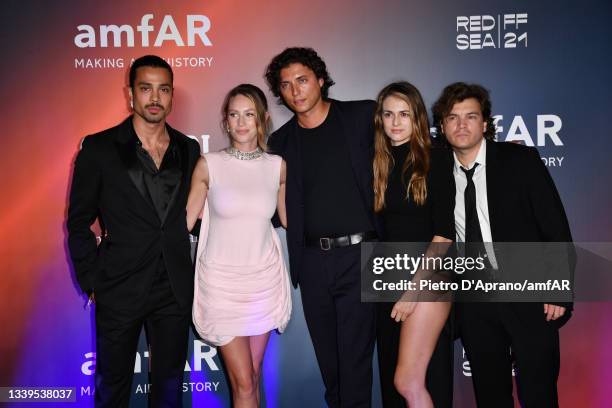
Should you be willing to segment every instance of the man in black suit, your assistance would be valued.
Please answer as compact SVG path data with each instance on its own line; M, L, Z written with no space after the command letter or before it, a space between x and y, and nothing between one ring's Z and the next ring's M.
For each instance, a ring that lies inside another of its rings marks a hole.
M521 242L572 242L571 234L563 206L553 181L535 148L509 143L493 142L495 131L491 115L491 104L487 90L476 84L455 83L446 87L433 108L435 123L452 148L454 161L453 170L456 187L455 219L458 242L472 243ZM558 407L557 380L559 372L559 327L570 318L572 304L534 303L465 303L457 304L460 333L470 364L478 407L513 407L512 364L514 360L520 402L526 407ZM503 269L502 257L485 244L477 244L488 256L488 267L493 270Z
M325 398L330 407L361 407L371 405L372 359L375 334L375 304L360 303L360 242L377 238L377 224L373 212L372 165L373 153L373 115L376 104L372 101L339 102L328 98L328 88L334 84L322 59L311 48L288 48L274 58L267 68L266 78L272 93L296 115L270 136L269 145L272 152L283 156L287 164L286 202L288 227L287 232L291 276L294 286L300 285L304 313L326 389Z
M158 56L144 56L134 61L129 72L129 92L133 115L117 126L85 138L75 162L67 224L69 249L80 288L96 303L96 344L95 407L125 407L129 403L137 343L143 324L146 330L151 362L151 405L157 407L181 407L183 374L186 358L193 292L193 276L185 209L191 175L200 151L198 144L166 124L165 120L172 108L173 74L170 66ZM97 217L103 230L101 243L96 247L96 238L90 227Z

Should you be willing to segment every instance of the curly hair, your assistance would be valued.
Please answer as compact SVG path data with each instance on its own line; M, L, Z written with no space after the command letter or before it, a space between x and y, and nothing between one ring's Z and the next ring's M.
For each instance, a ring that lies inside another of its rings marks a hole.
M484 138L490 140L494 140L496 132L492 117L492 108L490 98L489 91L482 86L477 84L469 84L462 82L456 82L445 87L441 95L432 107L434 124L438 135L443 135L442 127L442 123L446 117L450 114L454 105L470 98L476 99L479 103L483 119L487 124L484 134ZM444 137L445 142L447 137Z
M324 83L321 89L322 98L327 100L329 88L335 84L329 74L325 63L313 48L301 47L292 47L286 49L282 52L273 58L267 67L265 73L265 78L270 90L274 96L279 98L279 104L284 103L281 96L280 89L280 74L281 70L294 63L299 63L311 69L314 73L317 79L323 79Z

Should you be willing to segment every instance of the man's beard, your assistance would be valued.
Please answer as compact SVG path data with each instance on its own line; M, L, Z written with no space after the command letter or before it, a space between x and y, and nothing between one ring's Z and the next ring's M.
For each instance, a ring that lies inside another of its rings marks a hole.
M146 105L140 112L136 111L146 122L153 124L157 124L165 120L167 115L167 111L165 107L161 105L156 104L154 105ZM150 114L147 109L152 106L158 107L160 110L156 115Z

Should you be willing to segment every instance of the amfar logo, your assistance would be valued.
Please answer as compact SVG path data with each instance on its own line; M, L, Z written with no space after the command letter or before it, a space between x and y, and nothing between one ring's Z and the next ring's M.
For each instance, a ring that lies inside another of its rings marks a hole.
M503 125L504 119L504 115L493 115L493 122L496 128L496 134L499 139L508 142L513 141L517 141L528 146L533 146L544 147L548 138L552 142L554 146L564 146L559 134L562 128L562 120L560 116L552 114L540 114L536 116L536 139L534 144L533 131L529 131L524 119L521 115L514 116L506 133L503 139L499 136L504 134L504 129Z
M561 137L561 132L563 125L561 116L553 114L538 114L535 118L535 129L533 126L533 118L527 118L531 126L529 129L525 120L522 115L516 115L510 118L504 117L504 115L495 115L492 117L496 130L495 140L506 142L516 142L528 146L547 147L551 147L551 143L556 148L561 148L565 145ZM541 158L545 165L549 167L562 167L564 162L565 156L554 155L552 156L542 156ZM437 130L435 127L429 129L434 137L438 137ZM507 130L504 128L508 126Z
M172 15L165 15L158 29L151 22L154 18L154 14L144 14L141 19L140 24L134 28L130 25L100 25L97 31L92 25L77 25L78 34L74 38L74 44L80 48L109 47L109 36L113 47L123 47L123 40L125 36L126 47L135 47L135 31L140 33L140 47L150 47L150 32L156 33L152 47L160 47L167 41L171 41L180 47L185 47L184 36L179 31ZM186 15L186 38L188 47L194 47L200 43L207 47L213 45L206 33L211 29L210 19L204 15ZM198 38L199 43L195 44Z
M215 361L217 354L217 349L206 344L201 341L193 339L193 360L187 359L184 370L188 372L195 371L202 371L206 369L212 371L221 370ZM85 360L81 366L81 372L85 375L90 376L95 374L96 360L96 352L89 352L84 354ZM143 359L150 359L149 351L145 350L141 353L137 351L135 360L134 373L139 373L143 372ZM145 366L145 373L149 368ZM192 360L192 365L189 364ZM145 364L148 366L148 362Z
M494 16L488 15L457 16L456 21L456 47L460 50L476 50L488 48L517 48L517 46L527 47L527 36L526 25L528 21L528 13L520 13L518 14L506 14Z

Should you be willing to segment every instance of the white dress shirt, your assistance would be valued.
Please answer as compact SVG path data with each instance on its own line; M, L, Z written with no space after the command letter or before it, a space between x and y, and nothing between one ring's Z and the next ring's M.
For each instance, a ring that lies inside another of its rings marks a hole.
M456 234L457 242L465 242L465 227L466 221L464 191L467 185L467 175L461 170L461 166L469 170L473 168L475 163L479 163L472 177L475 186L477 211L482 237L491 266L496 269L497 265L491 244L492 240L492 235L490 225L487 195L486 174L486 141L483 137L478 153L474 162L470 163L468 167L463 166L458 159L456 154L453 151L454 163L454 167L453 171L456 188L456 196L454 214L455 218Z

